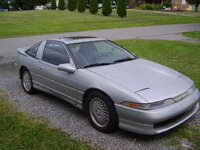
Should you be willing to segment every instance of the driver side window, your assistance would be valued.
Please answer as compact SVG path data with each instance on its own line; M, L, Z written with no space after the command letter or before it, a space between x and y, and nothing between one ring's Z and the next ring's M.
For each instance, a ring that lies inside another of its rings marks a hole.
M58 65L66 63L69 63L69 57L66 50L64 46L58 43L51 42L47 42L44 49L42 60L51 64Z

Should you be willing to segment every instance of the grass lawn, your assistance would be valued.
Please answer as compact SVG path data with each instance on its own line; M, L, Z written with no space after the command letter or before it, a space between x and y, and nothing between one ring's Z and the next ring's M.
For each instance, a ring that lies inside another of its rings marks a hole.
M4 93L0 91L0 149L3 150L23 150L21 149L30 150L89 150L93 149L84 142L78 140L72 139L63 132L57 129L52 128L48 127L47 123L43 121L40 119L35 118L24 113L16 111L16 107L10 104L7 100L7 95Z
M118 17L115 9L110 17L106 17L101 15L101 9L97 15L88 14L88 9L85 13L71 12L67 10L63 11L55 10L29 11L23 11L1 12L0 15L0 38L13 37L20 36L33 35L53 33L66 32L79 31L100 29L113 28L129 27L144 26L157 25L170 24L191 23L195 23L200 22L200 17L195 15L193 16L185 16L166 14L162 14L146 11L139 11L129 9L127 18L122 18Z
M199 18L200 18L200 12L188 11L154 11L152 12L159 13L167 14L180 15L187 16L191 16L195 17L195 16ZM151 11L150 9L149 11Z
M200 31L193 31L189 32L183 32L183 35L194 38L200 39Z
M181 14L191 16L195 16L200 18L200 12L198 11L199 12L189 11L185 11L181 12L170 12L176 14Z
M200 55L200 42L171 41L153 40L119 40L121 41L116 41L116 42L137 55L142 58L148 59L175 69L176 70L183 73L189 77L195 82L196 86L196 87L200 89ZM172 138L171 145L176 145L180 144L180 140L185 138L187 139L194 144L194 150L200 150L200 128L199 123L200 119L193 124L193 125L189 122L185 123L174 129L164 134L158 136L163 136L167 139ZM200 109L199 112L200 114Z

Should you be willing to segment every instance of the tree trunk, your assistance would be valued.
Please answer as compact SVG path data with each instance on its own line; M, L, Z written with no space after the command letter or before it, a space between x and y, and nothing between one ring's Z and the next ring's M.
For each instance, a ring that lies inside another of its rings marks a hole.
M199 4L200 3L197 3L195 9L196 13L197 12Z

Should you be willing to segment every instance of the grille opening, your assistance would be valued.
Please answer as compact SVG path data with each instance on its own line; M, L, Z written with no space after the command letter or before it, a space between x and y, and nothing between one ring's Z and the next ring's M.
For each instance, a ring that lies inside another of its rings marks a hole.
M165 121L164 121L154 124L154 128L157 128L162 127L168 125L176 121L177 120L178 120L184 116L186 116L191 113L191 112L194 108L196 105L195 105L186 111L180 114L179 115Z

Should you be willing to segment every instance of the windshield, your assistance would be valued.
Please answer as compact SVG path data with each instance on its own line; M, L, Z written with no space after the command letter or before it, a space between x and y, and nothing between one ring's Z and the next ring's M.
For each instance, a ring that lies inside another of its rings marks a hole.
M106 65L123 62L124 61L128 61L132 60L136 58L137 57L133 55L125 50L121 47L109 41L94 41L92 42L79 43L71 44L69 45L70 49L71 52L77 64L82 68L91 67L95 66Z

